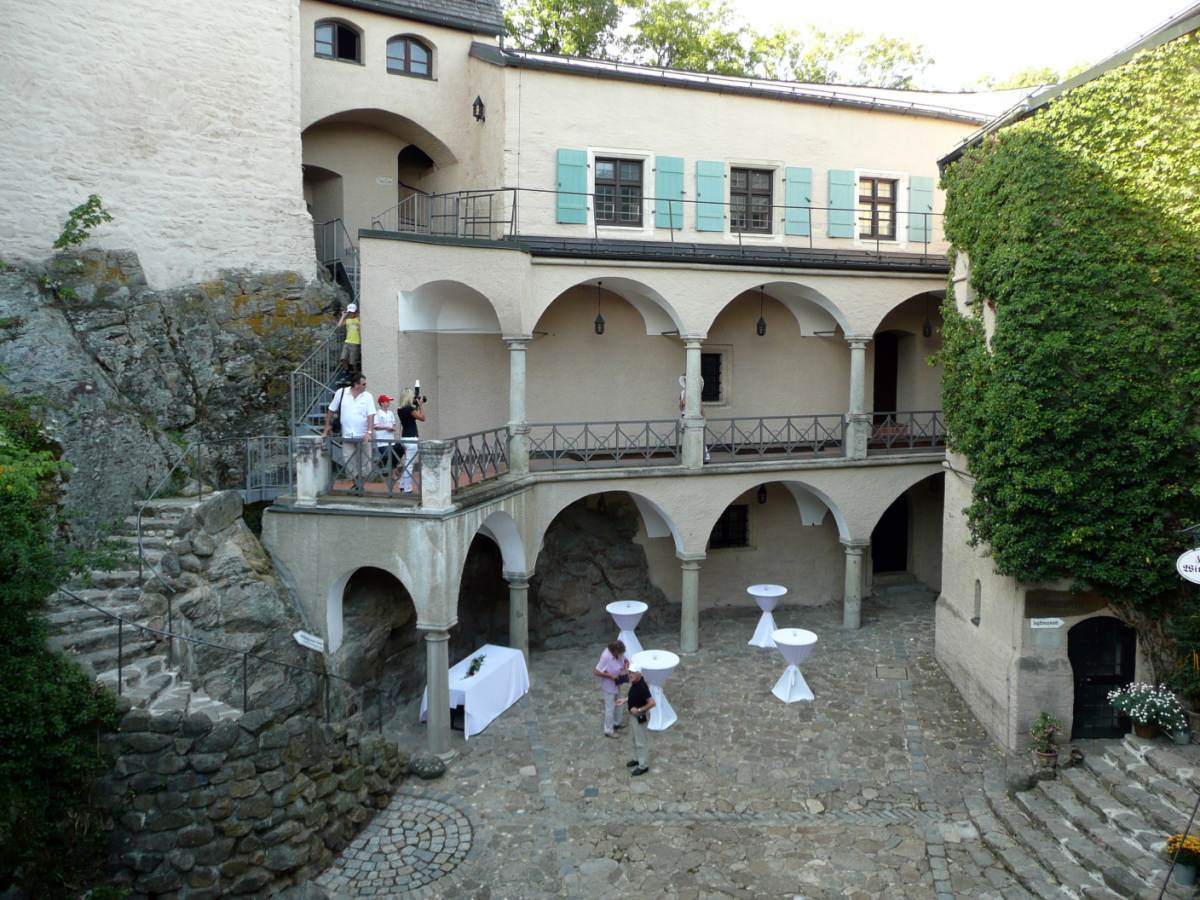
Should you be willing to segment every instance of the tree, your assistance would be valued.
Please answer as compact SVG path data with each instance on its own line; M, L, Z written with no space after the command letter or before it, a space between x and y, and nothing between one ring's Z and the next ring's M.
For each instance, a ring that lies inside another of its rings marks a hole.
M1057 83L1060 79L1059 73L1054 68L1046 66L1039 67L1035 66L1023 68L1001 79L994 76L983 76L977 80L976 86L982 88L990 90L1003 90Z
M754 36L747 27L736 20L726 0L639 0L635 6L632 33L621 42L623 58L639 64L729 75L750 75L752 68L751 46Z
M860 56L857 69L857 78L853 84L885 88L913 89L916 79L934 62L922 45L884 35L880 35L859 50Z
M756 34L751 48L757 75L771 79L823 84L840 81L839 73L851 48L864 36L857 31L827 32L809 26L806 31L779 28L768 34Z
M505 23L507 31L519 47L538 52L597 58L607 57L622 14L618 0L515 0L505 10Z

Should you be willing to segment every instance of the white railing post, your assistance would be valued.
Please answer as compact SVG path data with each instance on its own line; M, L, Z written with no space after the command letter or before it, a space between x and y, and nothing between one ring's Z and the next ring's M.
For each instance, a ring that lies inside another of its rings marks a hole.
M421 467L421 508L432 511L445 511L452 507L453 479L451 462L454 446L452 442L438 440L420 441L419 448Z
M318 497L328 492L332 484L332 470L330 454L325 439L317 435L299 435L295 441L296 501L297 506L315 506Z

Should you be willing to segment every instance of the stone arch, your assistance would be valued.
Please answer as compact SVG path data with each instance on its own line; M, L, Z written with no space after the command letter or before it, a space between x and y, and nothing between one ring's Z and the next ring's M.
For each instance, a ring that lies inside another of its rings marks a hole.
M716 311L706 325L705 331L710 330L718 317L732 304L748 294L757 295L760 288L766 297L784 306L794 317L803 336L826 335L831 336L838 328L846 335L852 333L849 320L837 304L815 288L797 281L776 279L747 284Z
M510 514L501 509L490 514L479 527L477 533L485 535L497 544L502 556L504 571L512 573L523 573L528 571L529 562L526 554L525 543L516 522Z
M440 280L426 283L410 291L399 291L398 330L403 333L445 333L499 335L504 333L497 308L484 292L462 281Z
M871 526L868 532L873 531L886 511L896 500L915 486L929 479L944 478L944 470L930 473L926 471L905 472L905 477L888 481L888 486L893 489L883 494L877 494L878 503L873 504L868 517Z
M722 502L722 495L716 495L715 500L717 505L715 515L709 514L705 534L709 534L719 518L730 504L747 491L769 483L780 483L786 487L796 503L802 522L815 524L823 519L824 515L816 504L821 504L833 517L840 539L844 541L851 541L851 532L845 516L837 503L824 491L808 483L796 479L765 476L748 482L739 481L734 488L727 488Z
M678 553L684 552L684 544L681 530L661 504L643 494L619 486L612 488L591 483L569 492L547 504L540 504L534 529L537 548L530 566L536 563L537 554L541 551L545 536L551 526L561 513L574 503L594 495L617 492L629 495L637 507L649 537L671 537Z
M615 272L580 280L573 279L568 283L558 286L550 300L539 305L533 312L532 317L535 322L540 322L547 309L572 289L581 287L590 288L594 291L598 287L605 293L616 295L634 307L643 320L647 336L684 333L683 321L678 312L659 290L644 282Z
M325 630L326 654L334 654L341 646L344 639L344 597L346 589L355 574L364 569L377 569L391 576L401 585L412 601L417 615L421 618L421 610L416 601L416 595L413 590L413 581L402 561L396 561L402 572L384 565L365 563L348 567L339 575L331 581L326 600L326 615Z
M937 329L941 319L940 306L946 295L945 289L932 289L913 293L908 291L885 306L876 306L878 311L875 320L870 323L869 329L863 329L863 334L872 334L883 329L909 331L909 328L897 327L894 323L889 323L889 319L895 319L895 314L904 306L915 302L927 305L932 322Z
M316 117L311 121L302 123L302 139L309 130L331 125L348 124L364 126L390 134L402 140L407 144L415 144L434 161L435 166L443 168L454 164L459 161L446 142L415 120L384 109L367 107L361 107L342 110Z

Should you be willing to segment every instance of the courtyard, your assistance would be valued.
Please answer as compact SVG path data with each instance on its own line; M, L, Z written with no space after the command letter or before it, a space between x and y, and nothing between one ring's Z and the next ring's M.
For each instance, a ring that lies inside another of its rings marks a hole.
M785 665L778 651L748 647L758 610L707 610L701 618L701 652L683 660L666 689L680 721L666 732L651 733L652 768L646 776L632 780L624 764L632 753L627 729L612 741L601 736L601 697L591 671L609 633L577 647L532 653L530 694L467 743L454 732L456 758L440 781L406 780L392 802L317 881L333 896L495 897L1028 897L980 841L968 816L965 798L981 793L985 770L1003 770L1006 760L976 721L933 659L933 605L926 592L867 600L862 630L843 632L840 605L776 610L778 625L809 628L821 639L803 670L816 702L784 705L770 693ZM676 648L678 631L638 632L645 647ZM419 749L425 737L412 709L412 731L398 735L403 748Z

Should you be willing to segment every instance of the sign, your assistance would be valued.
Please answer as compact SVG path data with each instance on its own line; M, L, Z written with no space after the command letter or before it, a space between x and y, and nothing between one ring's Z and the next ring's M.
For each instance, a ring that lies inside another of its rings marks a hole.
M325 653L325 643L323 639L310 633L303 631L296 631L293 636L297 643L304 647L321 653Z
M376 176L376 181L377 185L384 186L389 186L393 184L393 178L386 176Z
M1052 617L1047 618L1035 618L1030 620L1030 627L1033 629L1054 629L1061 628L1065 622L1062 618Z
M1195 549L1184 552L1177 559L1176 567L1179 575L1190 582L1200 584L1200 549Z

